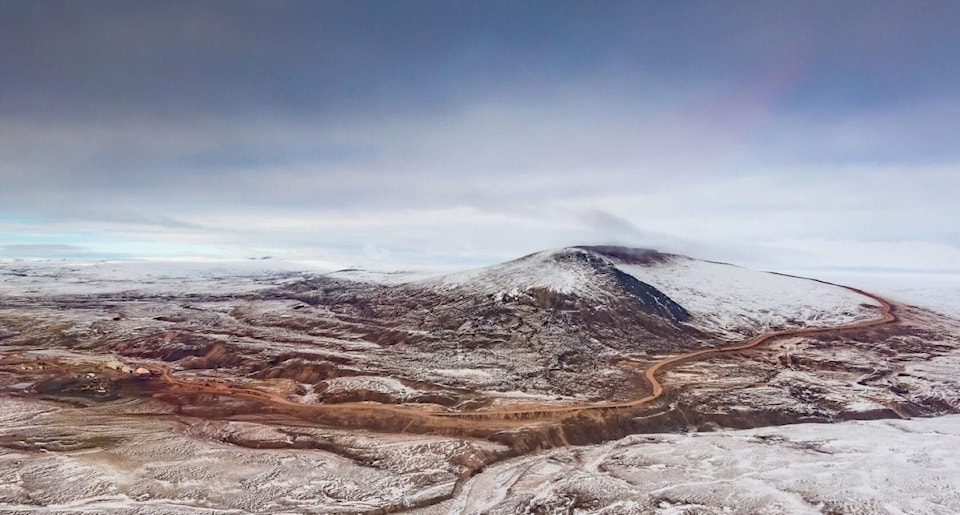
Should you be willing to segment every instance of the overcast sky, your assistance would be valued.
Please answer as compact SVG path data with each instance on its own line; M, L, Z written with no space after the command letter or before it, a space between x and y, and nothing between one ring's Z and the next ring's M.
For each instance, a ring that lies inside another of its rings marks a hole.
M656 248L770 268L840 267L960 270L960 1L702 1L652 2L188 1L0 1L0 257L273 256L370 267L490 263L546 248L577 244L618 244Z

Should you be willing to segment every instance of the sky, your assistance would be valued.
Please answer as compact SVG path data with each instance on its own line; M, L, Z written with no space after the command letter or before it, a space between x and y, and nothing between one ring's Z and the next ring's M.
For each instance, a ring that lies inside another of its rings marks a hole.
M616 244L657 249L765 268L960 271L960 2L950 1L515 1L42 1L0 1L0 256L93 259L136 257L199 258L275 257L372 268L493 263L542 249L581 244Z

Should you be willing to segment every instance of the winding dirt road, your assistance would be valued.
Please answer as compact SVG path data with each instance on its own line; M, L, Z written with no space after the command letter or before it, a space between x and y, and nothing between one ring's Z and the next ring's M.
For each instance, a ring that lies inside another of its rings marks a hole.
M331 404L310 404L294 401L283 394L228 380L178 374L167 364L159 362L144 365L152 372L148 378L115 372L130 389L129 394L140 396L152 395L181 407L192 408L192 415L231 419L236 413L272 424L303 424L369 430L390 433L413 433L452 436L462 439L482 439L502 444L502 449L455 462L462 470L449 493L429 498L419 506L427 506L458 497L475 473L496 462L535 450L570 444L596 443L638 432L630 422L640 420L640 424L664 414L668 417L683 410L673 410L656 401L663 398L668 386L660 381L664 371L679 364L710 356L749 350L779 339L817 335L842 335L898 322L894 305L882 298L859 289L813 280L826 284L847 289L879 304L878 318L837 326L771 331L743 341L720 347L696 350L664 358L650 364L641 374L650 387L643 389L641 397L621 402L595 402L572 405L512 406L459 412L433 408L366 402ZM8 363L11 367L38 367L60 377L72 377L77 371L64 366L55 359L22 358ZM221 411L223 397L251 401L235 413L229 405ZM259 442L231 440L233 444L259 448ZM412 508L404 505L378 510L385 513Z
M588 412L604 412L634 409L659 399L664 394L664 386L657 377L660 372L672 366L705 356L741 351L757 347L776 339L821 334L838 334L857 331L897 321L893 305L885 299L859 289L818 281L847 289L880 303L881 318L838 326L771 331L742 342L723 347L697 350L662 359L650 365L643 374L650 387L650 393L634 400L622 402L601 402L564 406L549 406L533 408L506 408L461 412L433 411L412 407L366 402L356 402L336 404L305 404L293 401L279 394L220 381L197 379L182 379L174 376L170 368L164 365L154 365L155 370L166 391L209 394L245 398L266 404L280 411L306 419L330 423L345 423L352 426L364 426L379 429L448 434L457 432L468 435L482 429L484 433L579 415ZM371 422L378 418L387 418L395 422L385 425Z

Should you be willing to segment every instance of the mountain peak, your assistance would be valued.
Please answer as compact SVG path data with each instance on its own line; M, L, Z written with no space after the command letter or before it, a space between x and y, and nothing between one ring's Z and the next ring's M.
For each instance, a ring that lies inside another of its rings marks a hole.
M632 309L657 315L676 323L685 321L690 315L685 309L656 288L620 270L611 258L589 247L567 247L538 252L494 266L443 276L437 279L425 281L444 291L460 290L464 295L482 295L502 299L538 298L541 304L546 296L551 298L551 305L573 305L598 307L603 305L620 304L626 299L631 303ZM626 248L621 253L626 254Z
M677 258L684 257L674 254L663 253L654 249L626 247L622 246L606 245L590 246L585 245L572 248L585 250L597 254L613 259L624 264L641 265L653 264L666 262L673 258Z

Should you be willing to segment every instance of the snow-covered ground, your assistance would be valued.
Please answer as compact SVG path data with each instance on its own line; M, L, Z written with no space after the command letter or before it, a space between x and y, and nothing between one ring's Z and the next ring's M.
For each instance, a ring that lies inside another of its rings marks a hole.
M808 280L760 272L731 265L673 256L664 261L645 265L619 264L618 268L642 281L655 287L673 299L694 315L693 324L713 332L739 337L736 332L747 330L757 332L767 328L807 326L833 326L878 317L878 309L864 308L863 304L879 306L874 300L846 289Z
M422 271L416 270L394 271L379 271L360 269L345 269L325 274L326 277L374 284L387 285L387 286L403 284L436 276L442 273L435 270Z
M300 428L290 431L244 423L191 420L184 426L167 417L118 416L110 411L128 400L81 410L6 396L0 419L0 456L0 511L133 512L137 510L178 512L214 509L245 511L362 511L427 500L452 490L464 457L492 446L478 441ZM941 418L792 426L711 433L634 436L602 445L556 449L489 466L465 485L460 496L424 513L469 513L560 512L571 506L578 513L960 513L960 415ZM744 333L778 325L830 325L877 315L871 299L829 285L681 257L646 265L620 265L621 269L658 288L698 316L692 321L721 332L727 323ZM298 278L298 268L267 261L204 264L151 262L99 263L28 262L0 261L0 295L88 294L130 291L234 293L285 284ZM582 249L565 249L559 258L554 250L495 267L425 279L421 275L337 272L333 276L384 284L410 283L493 294L538 288L594 296L590 285L597 271L575 258ZM298 317L312 321L324 313L291 301L264 301L256 307L228 301L229 313L244 323L244 338L235 344L351 358L376 355L377 344L349 338L352 333L306 337L287 327ZM870 274L793 272L874 292L960 318L960 275ZM425 370L421 379L441 384L468 380L482 395L525 401L547 400L526 392L500 391L505 367L488 355L458 369L430 354L405 361ZM928 387L932 397L956 399L960 362L955 354L916 354L911 362L890 372L897 385L911 392ZM793 384L819 388L830 402L845 403L830 381L866 391L866 387L842 373L818 374L801 369L786 370L739 394L762 396L768 408ZM407 400L420 391L390 377L342 377L325 381L329 393L365 390ZM310 438L322 449L332 442L348 451L342 457L315 449L248 449L224 443L238 439L288 442L289 438ZM870 366L874 356L853 348L806 349L806 359ZM122 324L158 323L153 307L127 306ZM852 411L876 410L884 403L865 397L845 407ZM669 371L702 380L704 364ZM165 409L149 401L135 401L128 410L141 409ZM322 341L332 347L312 350L303 343ZM715 381L708 386L726 395L730 387ZM269 321L269 333L249 332Z
M956 318L960 318L960 274L952 273L871 272L805 271L792 272L797 274L861 288L890 298L894 300L914 305Z
M757 271L726 264L704 261L678 256L668 256L647 264L625 264L614 257L602 256L585 248L566 248L544 251L498 265L425 279L415 284L444 291L458 290L477 295L491 295L499 298L515 296L537 289L595 299L602 303L609 290L599 278L603 273L602 263L612 262L622 271L658 289L694 315L690 323L708 331L734 339L773 328L823 326L833 326L878 317L879 302L844 288L809 280Z
M590 254L587 250L575 248L566 248L540 252L522 258L497 265L445 275L438 278L428 279L424 282L440 289L466 288L479 294L516 296L520 293L534 289L543 289L564 294L576 294L587 297L598 294L595 288L596 271L579 260L579 256Z
M358 390L375 392L390 395L400 400L405 400L416 395L420 392L403 384L403 383L393 378L376 376L353 376L329 379L325 381L327 388L327 393L338 393L356 391Z
M583 256L596 256L586 249L570 248L545 251L499 265L445 274L441 270L423 271L379 272L352 269L332 272L320 265L278 260L189 261L147 260L83 262L51 260L0 260L0 295L33 296L68 294L98 294L134 291L151 294L190 293L231 294L278 286L305 273L327 273L328 277L386 285L411 284L438 290L464 290L478 295L513 296L535 289L602 299L606 289L598 281L598 270L584 262ZM876 310L863 307L876 302L848 290L816 282L764 273L729 265L678 257L646 265L618 264L619 269L659 289L694 315L691 323L709 331L735 338L770 328L841 324L876 316ZM878 285L877 291L949 314L960 313L960 276L859 274L854 276L820 273L816 277L871 288Z
M839 513L878 514L960 514L960 415L939 418L798 425L712 433L639 435L597 446L563 448L518 458L489 467L466 484L460 498L420 513L500 513L715 514L800 514Z
M129 291L154 294L173 293L199 293L222 294L240 293L275 286L286 278L301 272L321 273L330 271L322 265L278 260L221 260L191 261L161 260L85 261L0 259L0 295L19 296L107 294Z
M80 409L48 402L6 397L0 415L0 513L170 514L193 513L363 513L416 503L449 493L462 470L460 463L474 455L501 449L495 444L444 437L376 434L358 431L214 421L168 418L170 407L150 400L123 401ZM276 448L293 439L308 443L300 447ZM252 444L230 445L238 441Z

